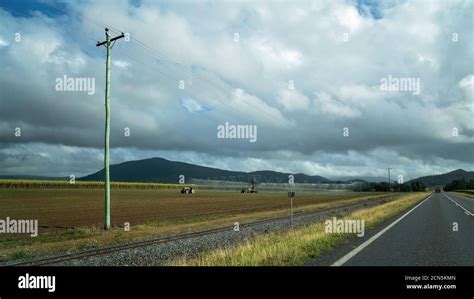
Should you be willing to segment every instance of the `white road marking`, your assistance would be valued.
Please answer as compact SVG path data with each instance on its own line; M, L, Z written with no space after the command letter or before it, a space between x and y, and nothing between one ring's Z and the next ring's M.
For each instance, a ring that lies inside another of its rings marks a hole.
M472 213L457 202L452 199L449 197L444 193L442 194L457 206L463 209L466 214L470 216L474 216L474 214Z
M331 266L341 266L344 264L361 251L369 245L387 231L399 222L418 207L431 197L434 194L431 194L425 199L409 211L403 215L379 232L350 252L332 264Z

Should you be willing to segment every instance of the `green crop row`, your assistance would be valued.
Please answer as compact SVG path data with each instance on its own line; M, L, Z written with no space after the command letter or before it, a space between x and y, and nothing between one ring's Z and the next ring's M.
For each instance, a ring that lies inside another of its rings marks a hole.
M0 188L19 189L34 189L38 188L51 189L98 189L104 187L104 182L96 182L76 181L73 183L67 180L62 181L44 180L14 180L4 179L0 181ZM111 182L111 188L116 189L179 189L183 187L183 185L175 184L151 183L139 183L117 182Z

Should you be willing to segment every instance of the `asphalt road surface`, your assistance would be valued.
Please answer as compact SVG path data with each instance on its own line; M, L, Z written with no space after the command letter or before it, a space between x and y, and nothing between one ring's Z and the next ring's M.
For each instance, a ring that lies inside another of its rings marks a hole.
M474 266L474 199L468 198L450 193L442 193L435 193L382 229L376 234L335 262L333 266Z

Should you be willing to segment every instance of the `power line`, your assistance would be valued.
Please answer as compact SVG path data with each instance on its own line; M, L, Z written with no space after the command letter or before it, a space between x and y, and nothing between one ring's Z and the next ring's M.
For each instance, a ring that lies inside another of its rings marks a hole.
M249 120L251 120L246 114L242 114L243 112L234 108L234 107L223 102L216 100L213 96L208 94L207 92L198 90L194 85L191 86L182 90L186 93L186 90L193 90L196 92L190 94L193 96L204 95L204 98L212 101L220 105L226 106L235 112L239 113L239 115L243 116ZM182 77L176 77L169 74L155 67L151 66L151 65L136 58L116 48L114 51L140 64L148 68L157 72L161 75L176 82L178 82ZM91 38L88 39L96 41Z
M179 67L184 70L193 73L194 76L210 83L214 87L218 90L222 92L226 95L231 97L235 90L231 87L225 86L205 77L204 75L200 75L190 68L185 66L161 53L157 50L137 40L138 39L131 38L132 42L153 53L159 57L156 58L163 58L168 61L171 65ZM259 112L268 116L272 121L275 117L263 110Z
M171 64L181 68L186 71L194 73L197 77L212 83L215 87L220 88L227 92L232 92L232 87L222 85L222 83L213 80L200 75L190 68L176 61L164 54L141 41L137 39L132 37L131 41L137 45L147 50L152 52L167 62ZM119 34L126 31L118 29L92 18L73 12L79 17L92 23L97 26L103 28L107 28L114 33ZM65 13L70 13L70 12L57 6L52 4L47 0L42 0L39 2L51 8L56 9Z
M161 53L157 50L141 42L135 38L131 38L132 42L145 49L162 58L169 63L184 70L192 73L197 77L209 83L216 88L221 90L227 93L228 92L232 92L232 88L221 84L211 79L207 78L203 75L199 74L192 69L170 58L164 54Z
M240 115L249 120L251 120L246 114L242 114L243 112L234 108L233 106L229 105L224 102L219 101L214 98L214 96L210 95L206 92L198 89L193 85L189 87L184 89L183 88L183 92L190 91L196 91L190 94L193 96L204 95L204 98L212 101L218 104L229 108ZM116 48L114 51L152 70L157 72L164 77L172 80L177 83L182 77L177 77L169 74L160 69L155 67L132 56ZM89 38L88 39L95 41L95 39Z
M214 97L203 91L196 90L194 86L191 87L186 90L192 89L197 91L198 92L193 94L194 96L199 95L204 95L204 98L212 101L220 105L227 106L225 107L229 108L240 115L249 120L252 120L242 111L238 110L232 106L219 101L215 99L214 98ZM174 80L179 81L180 78L174 77L159 69L152 66L151 65L139 60L124 52L117 49L115 51L150 69L151 69L168 78Z
M180 77L174 77L159 69L153 67L146 63L139 60L124 52L119 50L120 49L115 49L115 51L145 66L146 67L158 72L160 74L169 79L171 79L177 82L182 78ZM232 109L233 111L241 114L243 112L233 108L232 106L223 103L213 98L214 97L203 91L199 91L198 89L192 86L184 90L182 91L186 92L185 90L194 90L195 92L189 94L193 96L197 96L204 95L206 99L208 99L216 103L227 107ZM24 13L14 9L10 9L13 11L26 17L30 17L30 15ZM96 42L96 39L90 37L86 37L83 33L82 35L89 40ZM97 25L104 29L106 28L101 25ZM244 115L245 118L250 119L245 114ZM116 31L108 29L111 31Z
M161 60L171 65L179 68L187 72L191 73L202 82L207 82L209 86L213 87L217 90L224 93L226 95L232 97L235 89L224 84L208 78L204 75L199 74L192 69L174 60L166 55L155 49L143 42L135 38L131 38L131 41L136 45L146 50L155 54ZM105 24L94 19L83 15L80 15L76 13L76 15L84 20L92 23L97 26L104 28L109 28L109 30L117 33L126 32ZM49 7L54 8L66 13L70 13L68 11L58 7L52 4L47 0L43 0L39 2ZM275 117L264 110L259 110L260 115L266 115L272 122ZM246 104L250 109L255 108L247 102ZM241 111L240 111L232 109L240 113L246 113ZM223 103L220 104L231 107Z

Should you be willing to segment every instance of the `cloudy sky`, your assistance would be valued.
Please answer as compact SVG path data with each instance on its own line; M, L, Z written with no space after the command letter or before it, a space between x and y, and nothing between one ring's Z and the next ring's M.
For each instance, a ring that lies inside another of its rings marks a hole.
M21 174L56 176L85 175L101 169L103 164L105 47L96 47L96 41L104 41L104 26L110 27L112 37L124 31L129 38L119 40L112 49L111 110L111 163L131 160L159 157L226 169L250 171L267 169L333 177L342 176L385 176L388 166L407 179L462 168L474 171L474 60L473 21L474 1L276 1L26 1L0 1L0 175ZM217 127L225 123L257 126L257 141L217 138ZM57 78L87 78L95 80L95 93L57 90ZM411 90L382 90L381 81L391 78L413 78ZM412 89L419 80L419 94ZM125 128L130 128L130 136L125 136Z

